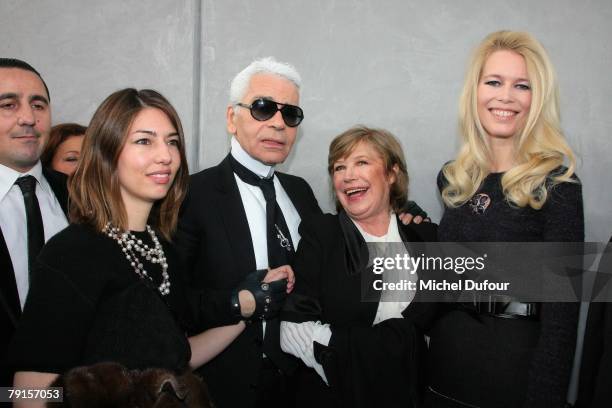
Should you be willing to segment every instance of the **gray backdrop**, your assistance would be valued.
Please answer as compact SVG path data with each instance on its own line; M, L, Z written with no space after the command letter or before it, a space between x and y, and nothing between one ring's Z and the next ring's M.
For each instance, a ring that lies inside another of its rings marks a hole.
M254 58L271 55L294 64L303 76L302 104L307 118L300 127L298 143L283 170L303 176L310 182L323 209L333 209L326 167L327 147L333 137L355 123L388 128L402 140L411 178L411 196L438 221L442 210L434 179L441 165L453 157L457 147L457 100L470 50L489 32L505 28L532 32L547 47L560 78L563 127L579 158L578 173L583 182L587 241L606 241L612 232L612 195L606 182L612 168L608 157L612 156L612 116L610 110L612 51L612 1L522 0L502 1L476 0L420 2L416 1L320 0L251 1L245 0L110 0L103 2L88 0L0 0L0 55L24 58L42 72L52 92L54 122L79 121L86 125L100 101L113 91L126 86L157 88L174 103L183 121L188 141L191 173L220 162L229 149L224 120L230 79Z
M306 118L300 129L297 145L283 169L308 179L323 209L332 210L332 199L326 169L327 148L332 137L355 123L388 128L400 138L406 153L411 180L411 196L438 221L442 210L435 186L435 177L441 165L454 156L458 142L456 127L457 102L467 58L474 46L488 33L501 29L525 30L534 34L548 49L560 79L563 128L579 159L578 173L583 182L587 241L606 241L612 232L612 196L610 188L612 145L612 117L610 111L612 52L612 3L608 0L505 0L420 1L380 0L266 0L109 0L102 2L90 0L0 0L0 55L24 58L41 71L51 90L54 122L75 121L87 124L96 106L111 92L126 86L157 88L172 101L182 117L188 141L191 173L218 163L228 151L228 138L225 131L225 112L230 78L254 58L272 55L294 64L303 75L302 103Z

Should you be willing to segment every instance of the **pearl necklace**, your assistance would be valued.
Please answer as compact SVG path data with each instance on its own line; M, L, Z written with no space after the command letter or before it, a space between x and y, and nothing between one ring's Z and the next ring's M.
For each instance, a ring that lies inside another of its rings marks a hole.
M109 237L118 243L131 266L133 267L137 275L142 279L146 278L153 282L153 278L146 271L143 264L137 254L153 264L160 264L162 271L162 281L158 288L161 295L164 296L170 294L170 280L167 272L168 266L163 248L160 243L153 229L147 224L146 229L150 236L154 244L154 248L150 248L129 231L120 231L120 228L113 227L110 222L103 228L103 232Z

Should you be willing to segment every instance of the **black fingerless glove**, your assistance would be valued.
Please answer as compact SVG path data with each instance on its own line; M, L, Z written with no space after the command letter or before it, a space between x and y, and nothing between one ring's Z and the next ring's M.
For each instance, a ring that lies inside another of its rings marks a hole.
M427 212L424 211L416 202L412 201L408 200L410 201L407 201L404 207L401 211L401 212L409 214L411 214L415 217L420 215L425 220L428 216Z
M256 306L252 316L248 319L269 319L277 315L287 295L286 291L287 283L287 279L282 279L267 283L262 282L268 271L265 269L250 273L233 291L231 300L232 304L232 309L237 318L242 316L238 295L241 290L247 290L254 296Z

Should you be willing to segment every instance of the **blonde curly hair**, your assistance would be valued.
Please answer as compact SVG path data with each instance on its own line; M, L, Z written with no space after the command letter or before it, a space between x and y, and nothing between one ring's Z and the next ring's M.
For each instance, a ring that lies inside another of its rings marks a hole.
M558 87L556 76L548 55L542 45L528 33L511 31L498 31L488 35L477 48L471 58L460 99L459 116L459 126L463 143L455 160L446 164L443 168L443 174L447 182L442 192L442 198L448 207L458 207L465 203L475 194L490 171L492 155L487 136L477 113L477 90L484 65L491 54L500 50L509 50L522 56L525 61L532 91L532 100L530 109L524 126L515 137L515 160L517 164L502 176L502 186L505 197L511 203L520 207L528 206L539 210L547 200L547 187L563 182L577 182L573 177L576 163L574 154L565 139L560 127ZM567 169L548 178L550 173L564 164L567 159Z

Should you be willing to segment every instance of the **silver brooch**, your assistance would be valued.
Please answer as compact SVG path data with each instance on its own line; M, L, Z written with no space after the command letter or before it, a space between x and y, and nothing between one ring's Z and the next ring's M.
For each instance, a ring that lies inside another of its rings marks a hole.
M481 215L485 213L486 209L488 208L491 202L491 198L487 194L483 193L480 193L475 195L470 199L469 204L470 208L471 208L473 213Z
M279 225L275 224L275 228L277 229L277 237L279 240L280 245L282 248L286 248L287 251L292 251L291 243L290 242L288 238L283 234L281 230L278 226Z

